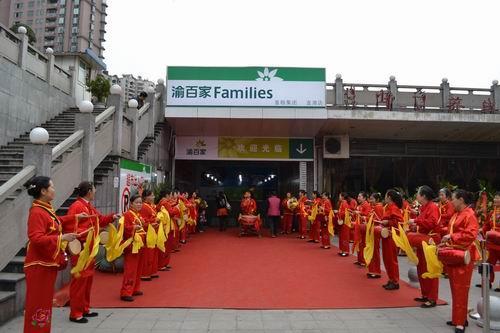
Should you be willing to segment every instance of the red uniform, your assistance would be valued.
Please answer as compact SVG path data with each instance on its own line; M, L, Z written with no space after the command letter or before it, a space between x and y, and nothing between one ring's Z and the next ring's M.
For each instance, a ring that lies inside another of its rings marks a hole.
M398 249L395 244L390 234L388 238L382 238L382 254L385 268L389 278L389 280L398 283L399 279L399 269L397 257L398 255ZM383 220L388 220L388 224L384 227L391 229L393 227L397 229L399 224L403 222L403 217L400 209L393 203L391 203L386 206L384 213Z
M479 230L478 222L474 212L469 206L461 211L454 214L450 221L448 230L451 237L448 245L469 250L471 255L471 262L467 265L462 265L446 266L446 270L448 274L452 296L452 324L463 326L467 318L468 300L469 290L474 263L480 257L474 244Z
M74 220L74 223L64 225L63 230L64 233L77 233L82 235L78 239L83 245L87 237L89 228L93 227L94 238L99 234L99 229L106 227L109 223L113 222L113 218L114 214L105 215L101 215L99 211L88 201L79 197L69 208L67 214L72 215L83 213L93 217L82 219L78 221ZM93 259L88 267L81 272L79 277L72 275L70 285L70 318L78 319L90 311L90 297L95 265ZM80 255L73 255L70 260L72 267L76 265ZM92 241L90 248L94 245Z
M316 207L318 212L314 220L312 222L311 220L311 225L309 233L309 239L310 241L319 242L320 240L320 219L324 219L324 215L320 212L320 206L322 206L322 199L320 198L316 198L315 200L314 198L313 208L313 210L315 205Z
M441 236L443 236L448 233L447 232L448 225L451 218L455 213L455 210L453 205L451 201L447 201L444 203L439 203L439 213L440 215L438 224L439 230L438 230Z
M171 259L171 254L176 248L178 244L179 227L175 219L175 217L179 218L180 214L179 209L175 205L175 201L164 198L157 204L156 208L159 212L163 206L168 212L170 216L171 220L171 229L167 237L166 247L165 253L160 252L158 262L158 270L165 270L169 264Z
M420 213L415 220L415 222L418 228L418 232L424 234L431 236L435 244L439 244L441 236L436 231L439 227L438 221L439 219L439 208L432 202L430 201L420 207ZM423 247L420 245L416 247L418 260L417 270L422 296L434 302L438 300L439 278L422 278L422 274L427 273L427 265L423 251Z
M483 223L482 232L485 237L486 233L491 230L500 231L496 224L500 219L500 209L495 207L494 211L489 213L484 224ZM495 266L500 259L500 246L487 242L488 256L488 260L487 260L490 265ZM490 272L490 283L494 282L495 277L494 268Z
M294 209L290 209L288 205L288 198L285 198L282 202L283 213L282 226L282 230L287 234L291 233L293 219Z
M143 250L143 256L141 272L141 278L148 278L157 276L158 270L158 262L161 251L157 248L151 248L145 247ZM146 232L151 224L157 233L159 227L157 223L157 217L156 219L157 212L155 207L145 202L144 202L141 209L140 214L144 221L144 229Z
M133 253L132 250L133 244L130 244L124 251L124 269L122 287L121 286L120 296L132 296L139 291L143 252L141 248L138 253ZM135 236L136 232L140 234L144 243L145 233L144 229L135 230L137 225L143 227L144 222L139 213L130 209L123 215L124 219L124 233L123 237L124 241Z
M183 224L185 225L180 230L180 235L179 235L181 244L182 243L186 243L188 228L187 219L186 221L186 216L182 216L181 218L184 219L184 223L180 223ZM178 196L178 202L182 201L188 211L183 214L189 214L187 215L189 218L190 211L192 208L192 206L188 199L182 196Z
M306 196L304 196L299 198L298 214L299 224L299 234L300 238L305 238L307 234L307 220L306 201L308 200Z
M323 247L330 247L331 242L330 241L330 236L328 228L329 219L329 215L332 210L332 205L331 201L327 198L325 199L321 199L322 201L321 205L322 205L323 211L322 218L321 216L320 218L318 213L317 220L319 216L319 221L319 222L321 230L321 242Z
M380 251L380 233L374 233L374 250L372 259L368 267L368 273L380 276L381 274ZM384 215L384 206L380 203L376 203L372 208L372 213L374 214L373 219L376 220L382 220Z
M189 208L189 216L192 221L193 224L188 225L188 233L193 234L191 233L195 233L196 229L196 225L198 220L198 209L199 199L191 198L189 200L190 205Z
M363 253L366 243L366 223L369 215L371 211L371 206L368 201L364 201L364 202L356 207L359 212L360 223L355 225L355 243L358 242L357 262L365 265L365 261Z
M240 210L242 215L257 215L257 206L256 201L252 198L243 198L240 204ZM260 230L260 220L255 218L255 222L254 227L257 232L261 231ZM243 227L246 228L246 226Z
M52 306L54 291L54 286L56 279L58 270L66 265L66 256L61 246L62 226L75 221L77 217L69 215L58 217L53 210L51 204L38 200L34 200L28 219L28 239L27 252L24 265L24 269L26 280L26 294L24 328L24 333L45 333L51 331Z
M341 229L339 235L339 247L341 252L345 253L349 253L349 241L350 227L343 223L340 227ZM339 204L338 216L339 220L343 220L345 219L345 215L346 209L350 209L350 207L347 201L345 200L341 200Z

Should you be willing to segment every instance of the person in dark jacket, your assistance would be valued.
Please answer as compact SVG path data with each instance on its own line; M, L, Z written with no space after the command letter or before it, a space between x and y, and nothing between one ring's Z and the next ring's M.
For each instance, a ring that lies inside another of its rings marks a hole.
M221 231L225 231L227 227L227 223L229 212L229 211L231 207L224 192L222 191L221 190L216 198L216 200L217 216L219 221L219 230Z
M137 109L141 109L144 106L145 100L148 96L148 94L147 93L143 91L144 92L139 93L138 97L137 95L137 100L138 104Z

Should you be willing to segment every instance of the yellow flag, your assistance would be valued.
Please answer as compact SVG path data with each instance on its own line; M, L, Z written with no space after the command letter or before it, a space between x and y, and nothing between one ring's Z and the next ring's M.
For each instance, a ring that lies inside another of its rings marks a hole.
M316 204L314 205L313 206L312 211L310 216L308 216L308 220L312 222L315 220L318 212L318 208Z
M79 256L77 263L71 270L71 274L74 274L76 278L80 277L80 273L84 268L86 264L90 254L90 244L92 240L93 236L93 232L88 232L86 240L83 249L80 253Z
M167 239L165 235L165 233L163 225L160 225L158 229L157 239L156 246L160 251L164 252L166 251L165 247L165 243Z
M404 209L403 218L403 222L404 230L407 231L409 230L409 212L408 208L406 208Z
M406 234L404 230L402 225L401 224L398 226L399 236L397 233L395 228L393 226L392 231L392 237L396 245L397 246L406 253L408 260L416 265L418 264L418 258L415 253L409 242Z
M147 248L153 249L156 247L157 239L157 235L155 231L153 226L150 224L149 223L146 236L146 240Z
M328 218L328 231L331 236L334 236L334 226L333 222L334 214L333 209L331 209Z
M157 216L160 220L164 229L164 232L167 237L170 232L172 227L171 224L171 219L169 214L167 210L162 206L160 211L157 215Z
M363 253L365 261L367 266L371 263L372 257L373 259L375 241L374 240L374 229L373 218L373 214L371 214L367 223L365 237L365 242L366 244Z
M184 222L186 221L185 217L186 211L185 213L186 208L183 202L183 201L180 200L178 206L179 204L180 217L181 221L181 225L179 226L179 230L185 229L184 228L186 223Z
M85 269L90 265L97 254L99 249L100 243L100 236L98 233L97 235L94 239L93 246L86 263L85 264ZM91 233L93 233L92 230Z
M139 251L144 245L144 243L140 234L139 233L135 233L133 237L132 246L132 252L133 254L137 254Z
M345 212L344 224L350 228L352 228L351 217L348 207L347 209L346 207Z
M437 256L436 249L437 249L436 245L430 245L423 241L422 243L424 255L426 260L427 268L427 272L421 275L424 278L438 278L442 276L443 268L443 264L439 260Z
M108 228L109 236L107 243L105 244L106 254L106 258L108 262L109 262L113 261L111 260L113 256L113 251L115 247L115 243L116 239L118 233L114 224L110 224Z

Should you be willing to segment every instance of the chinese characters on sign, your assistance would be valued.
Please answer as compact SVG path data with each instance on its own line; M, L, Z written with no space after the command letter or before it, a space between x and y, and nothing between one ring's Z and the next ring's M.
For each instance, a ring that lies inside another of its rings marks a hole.
M376 93L376 106L377 110L379 107L379 103L382 103L390 112L393 108L393 103L395 98L392 93L388 90L380 90L380 91Z
M483 101L482 104L482 112L485 113L495 113L495 106L493 101L489 98L488 99Z
M207 148L206 150L207 145L203 139L200 139L196 141L193 147L186 148L186 155L190 156L195 155L200 155L205 156L207 152Z
M352 109L354 109L356 104L356 92L353 86L349 87L351 88L346 88L344 92L344 102L347 109L350 105Z
M460 97L456 96L449 98L447 108L448 106L448 111L455 112L459 112L461 108L463 108L462 100Z
M419 89L418 87L417 92L415 92L413 96L414 100L414 110L418 111L423 110L425 110L426 98L426 96L425 91L424 93L420 87Z

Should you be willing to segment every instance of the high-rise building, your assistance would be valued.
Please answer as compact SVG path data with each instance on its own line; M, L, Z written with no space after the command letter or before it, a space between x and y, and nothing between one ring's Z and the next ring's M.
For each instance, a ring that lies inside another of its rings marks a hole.
M141 76L135 77L131 74L123 74L122 77L115 75L108 75L107 77L111 84L119 84L123 91L122 98L123 101L128 101L129 99L136 98L141 92L146 91L148 87L152 86L153 87L155 86L154 82L142 78Z
M40 49L52 48L56 53L86 53L93 57L103 59L104 48L102 44L105 40L106 11L107 7L106 0L0 0L0 23L10 27L16 23L21 23L30 26L35 33L37 40L35 46Z

